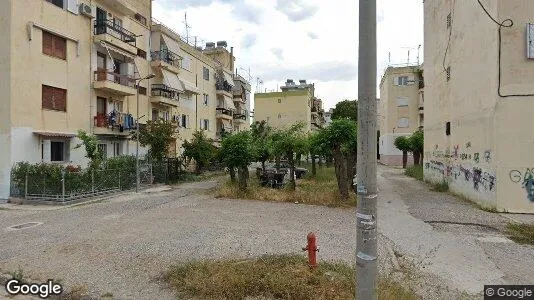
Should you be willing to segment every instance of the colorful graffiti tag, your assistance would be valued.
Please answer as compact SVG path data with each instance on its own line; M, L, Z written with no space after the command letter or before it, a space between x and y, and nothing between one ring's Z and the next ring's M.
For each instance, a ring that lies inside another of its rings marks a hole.
M518 170L511 170L509 174L510 178L511 181L515 183L521 183L522 187L526 189L527 195L527 199L532 202L534 202L534 168L530 169L529 167L522 172Z

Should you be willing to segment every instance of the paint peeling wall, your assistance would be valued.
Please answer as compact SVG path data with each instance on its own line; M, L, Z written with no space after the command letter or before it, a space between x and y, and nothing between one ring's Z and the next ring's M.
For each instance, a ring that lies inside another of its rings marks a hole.
M451 190L483 205L511 212L534 212L534 133L531 125L534 112L534 97L499 97L497 93L498 87L498 28L485 14L476 1L428 1L424 2L425 24L425 148L424 171L425 179L435 182L448 181ZM489 12L499 20L510 18L515 22L513 28L503 28L502 59L502 93L534 93L534 61L526 59L526 26L534 9L534 2L526 0L483 2ZM449 30L447 26L447 15L451 12L453 3L457 3L452 16L452 33L449 44ZM445 76L450 66L450 80ZM450 135L445 129L450 121Z

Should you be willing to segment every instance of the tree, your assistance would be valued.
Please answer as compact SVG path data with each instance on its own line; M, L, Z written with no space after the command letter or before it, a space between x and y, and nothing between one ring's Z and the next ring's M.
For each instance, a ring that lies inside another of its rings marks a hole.
M333 120L338 119L348 119L357 122L358 107L357 100L344 100L342 101L337 103L334 109L333 108L332 118Z
M272 129L266 122L265 120L254 122L251 126L251 132L250 132L255 155L255 161L260 161L262 165L263 172L265 172L265 163L272 155L271 150L269 147L269 140Z
M296 186L295 179L295 157L300 154L306 153L307 149L306 137L303 132L304 124L298 123L285 130L275 130L272 135L269 141L269 146L273 154L277 157L283 156L287 158L290 169L290 184L289 186L291 190L295 190Z
M206 166L216 157L217 153L216 147L212 143L205 135L203 131L195 131L193 134L193 139L190 141L184 141L183 146L184 150L183 154L185 158L187 158L189 163L193 159L196 164L196 172L201 173Z
M411 152L411 147L409 139L405 136L400 136L395 139L394 144L403 154L402 162L403 164L403 168L406 168L407 164L407 155L410 150Z
M243 191L247 189L248 172L248 168L254 159L255 155L251 135L249 131L243 131L226 136L222 141L220 151L219 149L220 156L224 164L229 168L236 168L238 171L238 183L239 189Z
M424 132L421 130L417 130L408 138L410 146L410 148L413 154L414 162L415 165L419 165L422 164L422 159L424 148Z
M148 154L150 158L156 161L162 161L168 154L171 143L175 138L176 127L177 127L174 123L161 119L154 121L147 121L147 124L139 129L139 141L142 146L149 146Z
M351 184L354 171L353 165L355 165L356 156L357 134L357 126L355 122L349 119L336 119L327 127L319 132L318 137L320 144L329 149L332 154L334 160L334 164L340 197L343 199L349 199L349 188Z
M104 155L98 147L98 140L95 135L91 135L87 134L84 130L78 130L77 136L81 141L81 143L76 145L73 149L81 148L79 147L84 146L86 153L85 157L90 160L89 168L93 170L97 170L102 162L104 157Z

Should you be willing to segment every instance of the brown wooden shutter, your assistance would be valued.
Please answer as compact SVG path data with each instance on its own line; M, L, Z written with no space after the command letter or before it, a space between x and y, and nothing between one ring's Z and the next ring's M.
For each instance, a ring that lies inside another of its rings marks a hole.
M66 111L66 104L67 90L53 87L44 85L42 85L42 108L45 109L61 111Z
M67 92L65 89L55 88L55 109L59 111L66 111L66 102Z
M54 36L54 56L55 56L62 59L66 59L66 39L63 38L58 36Z
M53 95L53 91L52 87L46 86L47 85L42 85L42 108L45 109L53 109L52 101Z
M42 41L43 53L49 55L54 55L53 38L54 36L48 32L44 31L42 31Z

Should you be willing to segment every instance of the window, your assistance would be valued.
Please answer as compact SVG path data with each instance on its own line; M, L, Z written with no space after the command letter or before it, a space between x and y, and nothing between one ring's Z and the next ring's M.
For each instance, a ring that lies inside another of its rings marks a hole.
M144 50L138 49L137 50L137 56L142 58L145 59L147 58L147 54Z
M203 76L204 80L209 81L209 69L205 67L203 67Z
M451 124L450 122L446 122L446 135L449 136L450 136L451 132Z
M115 157L118 156L122 155L121 151L121 147L119 146L121 146L119 142L114 142L113 145L113 154Z
M48 2L63 9L64 7L64 0L45 0Z
M209 120L207 119L203 119L201 123L201 129L205 130L209 130Z
M152 121L157 121L159 117L159 113L157 109L152 109Z
M52 141L50 146L51 154L50 160L53 161L59 162L61 161L65 161L65 142L53 141Z
M113 107L114 111L119 112L123 112L123 102L121 101L117 101L113 102Z
M397 107L408 107L409 103L408 104L409 100L407 97L401 97L397 98Z
M163 114L163 118L165 121L169 121L170 119L170 115L168 111L166 111L161 114Z
M395 84L399 86L403 86L408 85L408 76L399 76L396 81Z
M181 66L182 68L187 70L189 71L191 67L191 59L186 55L184 55L183 59L182 57L182 62Z
M135 20L142 24L146 26L147 24L147 19L145 17L138 13L137 12L134 16Z
M98 144L98 149L100 153L102 153L103 158L106 159L107 157L107 144Z
M207 106L208 106L209 100L209 95L207 94L202 95L204 96L204 105Z
M278 114L278 119L281 119L281 114Z
M122 24L123 26L122 20L116 17L113 18L113 23L115 28L119 29L123 28Z
M107 99L102 97L97 97L97 115L106 114Z
M397 127L400 128L408 128L409 126L409 119L407 118L399 118L397 123Z
M66 39L48 32L46 31L42 31L42 48L43 54L49 55L55 57L65 60L66 58Z
M185 128L189 128L189 118L186 114L182 115L182 119L181 126Z
M278 99L278 103L281 103L281 99Z
M147 88L145 87L139 86L138 88L139 94L144 95L148 94L147 93Z
M42 85L42 108L52 110L62 111L66 112L66 104L67 90L59 88L49 86L45 85Z

